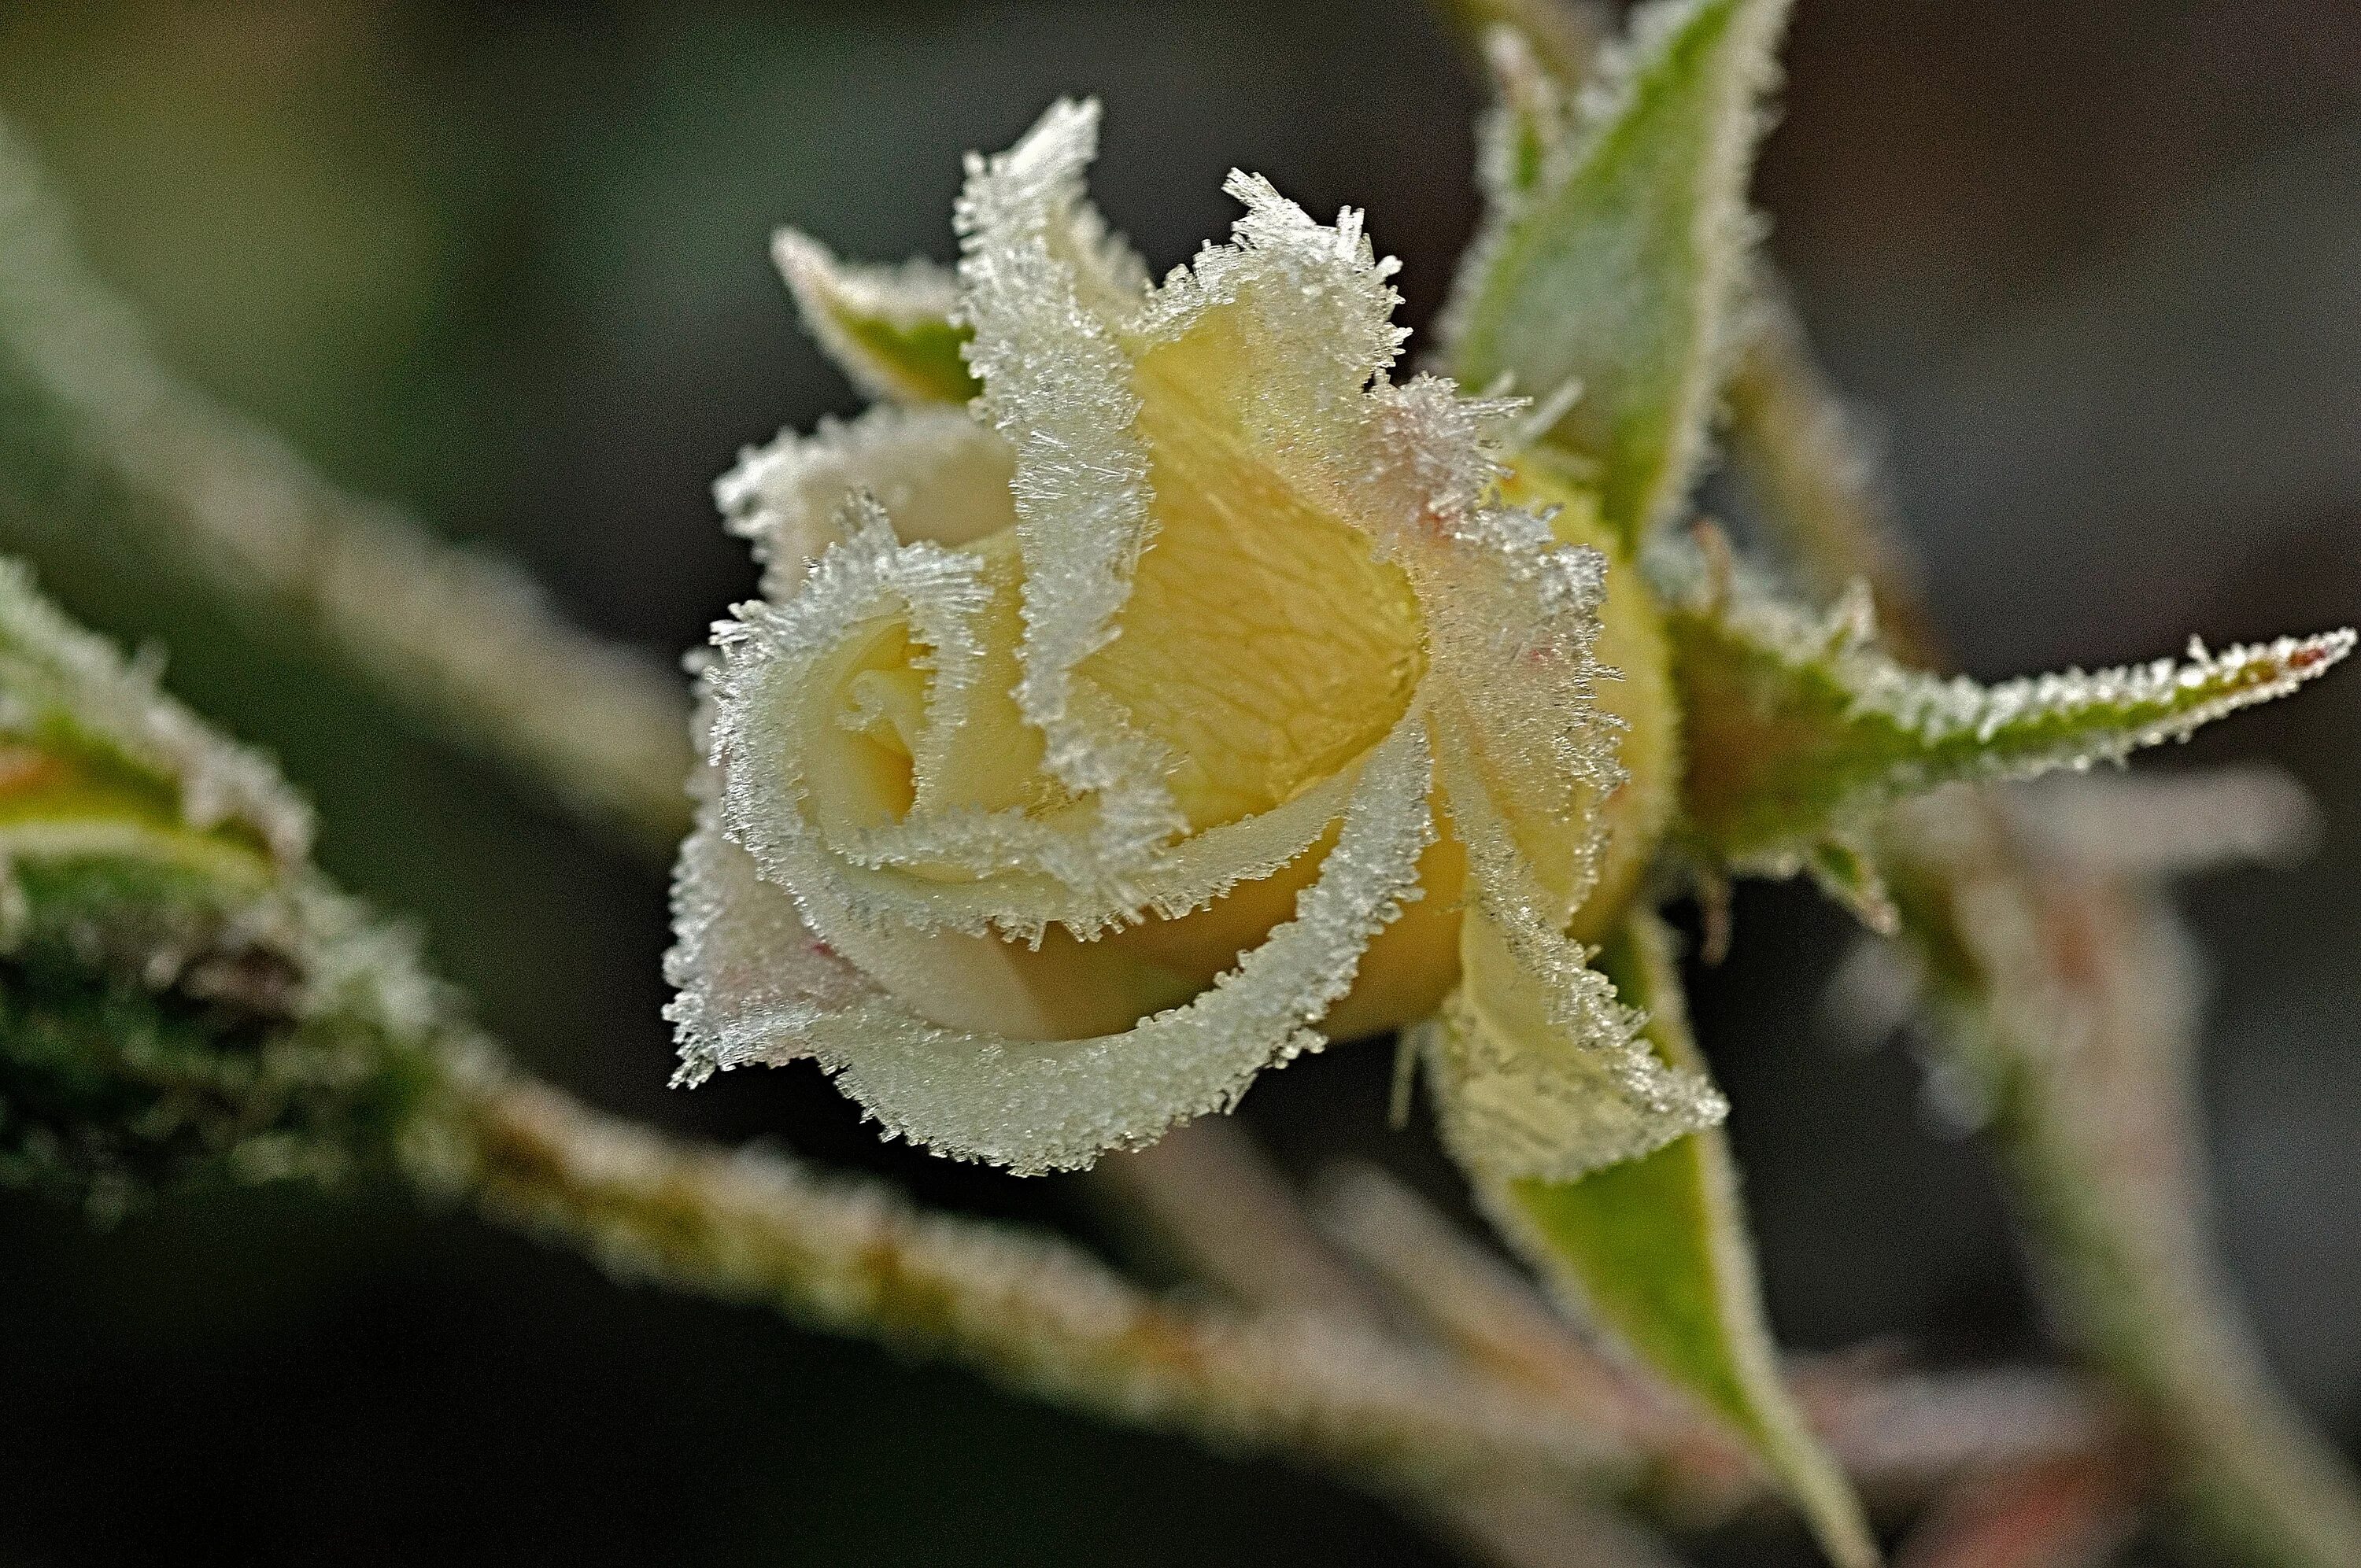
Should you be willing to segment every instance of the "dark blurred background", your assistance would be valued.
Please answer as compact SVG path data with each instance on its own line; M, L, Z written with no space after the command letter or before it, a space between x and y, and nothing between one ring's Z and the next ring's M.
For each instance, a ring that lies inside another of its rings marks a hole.
M71 197L87 249L194 381L288 433L326 473L526 561L583 622L671 658L753 579L706 498L739 445L856 404L799 332L764 256L769 230L793 221L856 258L947 257L960 152L1005 145L1058 93L1097 93L1109 109L1096 193L1160 271L1227 226L1224 170L1257 169L1320 214L1358 204L1422 325L1476 214L1468 171L1476 89L1453 46L1411 2L507 5L390 0L115 4L11 0L0 7L0 104ZM0 1564L148 1563L1431 1563L1447 1560L1378 1504L1290 1467L1098 1427L764 1317L610 1285L584 1263L385 1193L208 1192L93 1235L70 1216L0 1196ZM2331 0L2088 0L2081 5L1803 0L1759 191L1783 261L1839 379L1876 412L1943 620L1977 674L2123 659L2361 619L2361 7ZM738 1074L691 1097L664 1091L662 883L452 755L285 636L204 606L168 581L57 581L76 611L122 637L164 641L181 694L280 757L323 807L326 862L353 886L416 917L489 1023L537 1068L604 1105L726 1138L772 1136L813 1157L888 1173L928 1199L1111 1239L1073 1184L1016 1181L879 1146L814 1071ZM2361 1433L2360 678L2349 673L2163 761L2275 758L2314 787L2332 824L2324 853L2298 872L2216 877L2188 898L2216 969L2205 1086L2223 1234L2275 1368L2350 1449ZM1927 1110L1907 1056L1840 1050L1820 1001L1845 926L1804 894L1745 894L1735 959L1698 982L1706 1038L1728 1088L1781 1335L1807 1349L1882 1338L1945 1363L2044 1349L1982 1160ZM1370 1154L1448 1193L1426 1135L1383 1132L1384 1051L1311 1058L1257 1085L1246 1113L1301 1168ZM1711 1543L1717 1563L1800 1561L1775 1528Z

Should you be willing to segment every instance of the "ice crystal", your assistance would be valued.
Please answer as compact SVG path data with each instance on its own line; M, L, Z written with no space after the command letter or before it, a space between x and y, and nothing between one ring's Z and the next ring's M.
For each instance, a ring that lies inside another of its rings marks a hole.
M710 768L700 829L682 859L672 965L686 1080L736 1065L816 1057L891 1130L940 1151L1030 1171L1076 1165L1234 1101L1257 1070L1319 1044L1327 1014L1379 1027L1431 1011L1470 949L1497 984L1537 1010L1512 1036L1479 1034L1458 1077L1479 1101L1510 1080L1544 1086L1511 1166L1572 1171L1651 1146L1721 1113L1708 1085L1656 1062L1566 927L1597 879L1599 804L1620 784L1616 723L1595 701L1603 560L1500 498L1497 438L1521 405L1463 399L1448 380L1389 378L1401 340L1389 274L1351 211L1323 225L1255 176L1232 174L1235 230L1155 287L1085 202L1081 177L1095 148L1096 106L1060 103L1010 152L969 160L958 274L850 272L799 236L782 240L782 263L817 334L867 384L897 396L913 379L912 332L948 324L982 388L973 403L888 408L751 453L717 490L726 515L766 563L765 596L719 629L706 679ZM1466 861L1467 919L1455 875L1412 931L1388 931L1433 867Z

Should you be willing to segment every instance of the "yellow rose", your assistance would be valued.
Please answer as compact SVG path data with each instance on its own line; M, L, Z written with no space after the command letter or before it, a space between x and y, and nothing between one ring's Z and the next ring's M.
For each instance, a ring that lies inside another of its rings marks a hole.
M1626 901L1664 826L1675 749L1662 630L1578 487L1499 460L1521 403L1468 399L1433 377L1393 384L1396 297L1351 212L1323 226L1253 176L1227 184L1247 208L1232 238L1156 286L1082 200L1096 108L1061 103L1011 152L969 163L958 280L906 279L955 309L982 391L972 405L890 406L752 454L719 488L725 509L766 564L765 597L719 628L706 684L710 765L677 888L682 939L672 959L685 1074L812 1056L891 1129L943 1153L1030 1171L1075 1166L1235 1101L1257 1071L1334 1038L1420 1023L1448 1003L1472 1026L1432 1032L1430 1049L1455 1145L1496 1170L1563 1177L1642 1150L1719 1116L1710 1086L1654 1059L1582 947Z

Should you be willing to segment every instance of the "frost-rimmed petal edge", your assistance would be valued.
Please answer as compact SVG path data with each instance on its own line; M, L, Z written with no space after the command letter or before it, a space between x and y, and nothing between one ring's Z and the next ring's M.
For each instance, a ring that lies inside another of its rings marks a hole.
M1190 837L1133 871L1113 873L1097 858L1096 835L1016 811L961 811L870 828L829 842L808 810L805 743L810 727L827 722L809 712L816 667L863 624L902 615L931 652L929 726L956 728L982 657L972 626L990 593L973 556L925 543L899 543L875 499L858 493L841 509L838 534L787 604L749 603L716 629L717 659L707 669L708 746L722 824L783 886L801 886L798 877L825 880L863 931L997 931L1037 944L1051 922L1086 940L1151 914L1172 918L1206 905L1240 883L1267 876L1307 850L1346 807L1347 784L1339 774L1275 809ZM966 869L973 882L908 879L895 868L918 859Z
M1015 451L1016 532L1026 565L1017 707L1045 739L1044 767L1074 795L1099 797L1098 860L1115 875L1136 868L1186 827L1164 781L1170 757L1075 676L1075 666L1114 637L1114 620L1128 596L1130 573L1152 534L1146 446L1131 430L1138 410L1127 357L1084 289L1071 253L1083 204L1082 177L1096 149L1097 104L1060 100L1013 148L987 159L971 154L954 220L961 239L960 312L974 334L966 354L984 387L976 406Z
M991 1161L1025 1175L1086 1166L1104 1149L1145 1146L1180 1121L1231 1107L1257 1072L1321 1045L1317 1021L1349 987L1367 943L1416 894L1416 863L1435 831L1426 803L1433 767L1423 716L1411 714L1358 765L1335 844L1289 919L1193 1001L1150 1015L1126 1032L1075 1040L1024 1040L943 1027L912 1014L869 978L860 955L839 955L812 933L843 913L821 908L826 877L807 864L795 894L763 875L752 858L728 839L710 804L684 854L675 896L679 939L666 968L681 992L667 1012L679 1030L686 1082L730 1067L815 1058L889 1131L947 1157Z

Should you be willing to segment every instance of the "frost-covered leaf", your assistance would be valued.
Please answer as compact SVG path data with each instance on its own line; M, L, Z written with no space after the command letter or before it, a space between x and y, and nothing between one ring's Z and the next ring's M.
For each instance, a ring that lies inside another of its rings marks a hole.
M1582 394L1544 439L1561 453L1591 466L1609 525L1631 541L1677 507L1701 458L1754 233L1742 195L1786 8L1785 0L1658 0L1635 13L1629 37L1581 93L1574 126L1546 154L1536 179L1516 176L1530 130L1493 137L1493 212L1463 264L1444 328L1449 366L1466 384L1489 387L1505 377L1525 395L1544 399L1576 382Z
M1989 685L1911 672L1875 647L1863 599L1857 598L1820 619L1784 604L1741 576L1675 603L1669 617L1691 752L1686 800L1689 829L1700 852L1742 871L1784 875L1806 868L1874 902L1864 862L1840 846L1879 805L1953 781L2012 779L2122 760L2135 750L2176 739L2231 712L2285 695L2339 662L2354 646L2349 630L2212 652L2193 643L2186 658L2086 674L2078 670Z
M268 761L214 734L188 711L159 692L153 670L124 663L113 649L73 626L37 595L21 566L0 560L0 855L15 857L73 834L137 834L176 845L181 856L227 868L247 862L253 875L301 861L309 849L309 809L289 790Z
M1804 1424L1782 1378L1769 1335L1730 1150L1719 1128L1707 1126L1640 1157L1568 1181L1533 1179L1483 1182L1478 1190L1488 1212L1553 1287L1630 1348L1647 1366L1741 1432L1803 1510L1831 1560L1846 1568L1876 1563L1878 1554L1850 1486ZM1646 1012L1645 1041L1669 1068L1699 1073L1703 1062L1688 1034L1670 934L1652 914L1642 912L1601 952L1599 965L1626 1002Z
M0 563L0 1184L51 1192L111 1216L161 1186L201 1173L244 1179L331 1174L390 1151L423 1093L427 1056L466 1040L440 992L420 977L407 942L326 888L304 862L310 818L266 761L222 739L157 689L153 675L64 620L33 593L18 567Z
M1478 126L1477 174L1488 204L1496 212L1524 203L1551 169L1573 126L1570 77L1553 72L1529 33L1510 25L1488 27L1482 40L1485 62L1492 79L1494 100Z
M916 258L893 269L841 264L822 244L794 230L782 230L774 242L774 256L809 331L858 388L871 396L901 403L965 402L981 389L962 356L972 334L956 317L956 283L949 270Z

